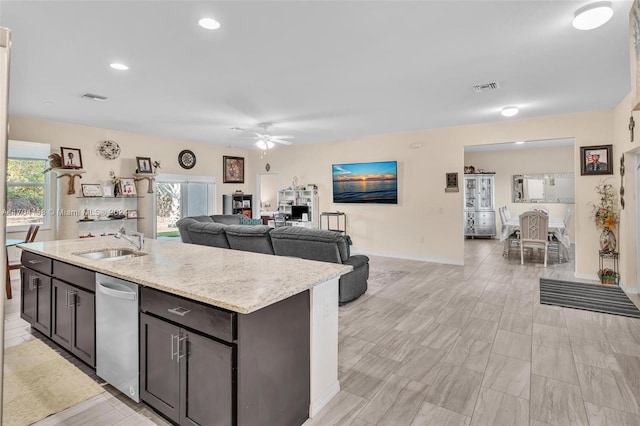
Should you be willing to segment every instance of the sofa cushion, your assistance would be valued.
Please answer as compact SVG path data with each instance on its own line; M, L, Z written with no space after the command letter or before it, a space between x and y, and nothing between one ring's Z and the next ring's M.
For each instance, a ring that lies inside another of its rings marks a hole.
M276 228L271 231L271 237L275 255L291 256L300 257L306 259L324 261L335 263L342 263L348 258L346 241L343 235L333 231L313 229L302 227L287 226Z
M271 227L263 225L248 226L244 225L229 225L225 227L226 236L231 249L240 250L268 254L274 254L270 234Z
M186 243L193 243L191 236L188 230L188 226L194 223L208 222L212 224L212 219L208 216L197 216L195 217L188 217L181 219L176 222L176 225L180 233L182 241Z
M223 224L228 225L239 225L242 218L247 216L241 215L212 215L211 218L214 222Z
M192 222L187 227L192 243L214 247L226 248L230 248L225 232L227 225L225 225L213 222L205 223L207 222Z

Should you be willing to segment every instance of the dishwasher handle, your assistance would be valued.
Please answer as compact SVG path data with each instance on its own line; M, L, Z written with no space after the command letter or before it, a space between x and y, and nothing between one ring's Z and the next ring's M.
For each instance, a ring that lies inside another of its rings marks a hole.
M97 282L99 291L104 294L115 298L131 300L136 300L136 292L130 291L130 289L123 285L112 283L107 283Z

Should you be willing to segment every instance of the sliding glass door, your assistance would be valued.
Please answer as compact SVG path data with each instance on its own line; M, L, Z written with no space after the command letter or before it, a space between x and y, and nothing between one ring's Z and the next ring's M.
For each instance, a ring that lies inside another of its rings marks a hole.
M183 217L215 214L215 183L212 177L177 175L159 175L156 179L156 204L155 226L157 239L171 239L180 240L176 222Z

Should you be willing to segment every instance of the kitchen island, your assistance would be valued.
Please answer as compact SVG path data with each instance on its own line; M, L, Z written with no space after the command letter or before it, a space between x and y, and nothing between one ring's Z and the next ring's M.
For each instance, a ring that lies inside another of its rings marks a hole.
M150 317L153 321L166 319L155 311L166 300L179 300L209 309L213 317L226 319L226 326L218 321L206 337L211 341L228 349L230 370L230 395L209 397L218 401L230 401L230 416L221 416L221 424L258 424L270 419L280 424L300 424L320 410L339 390L337 375L338 278L349 271L351 266L164 241L147 240L141 256L114 261L89 259L78 255L103 249L132 248L131 244L109 237L55 241L22 244L24 266L36 269L50 260L53 283L57 281L56 272L73 267L80 271L96 272L142 285L141 317ZM202 337L197 323L183 315L168 317L172 325L190 332L194 339ZM176 342L177 361L186 356L182 365L195 365L196 360L190 361L192 349L181 349L180 337ZM195 396L199 390L186 386L183 393ZM174 335L171 333L171 360L174 358ZM23 274L23 288L39 287L26 282ZM207 405L207 396L199 395L201 405ZM141 357L147 352L141 340ZM50 327L55 331L55 311ZM307 386L308 391L300 392L300 385ZM300 400L306 405L300 415ZM140 360L144 379L144 359ZM205 308L203 319L210 318ZM215 334L222 329L226 330L221 335Z

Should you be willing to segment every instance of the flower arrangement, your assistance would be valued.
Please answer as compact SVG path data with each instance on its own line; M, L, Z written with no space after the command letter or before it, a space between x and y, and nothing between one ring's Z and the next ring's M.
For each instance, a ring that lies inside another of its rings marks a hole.
M600 230L607 230L611 231L615 229L619 220L619 214L617 210L617 194L612 184L609 184L601 180L595 189L600 198L599 203L593 205L593 211L596 228Z
M598 271L598 275L602 283L611 284L615 283L618 277L618 275L614 270L607 268L605 268Z

